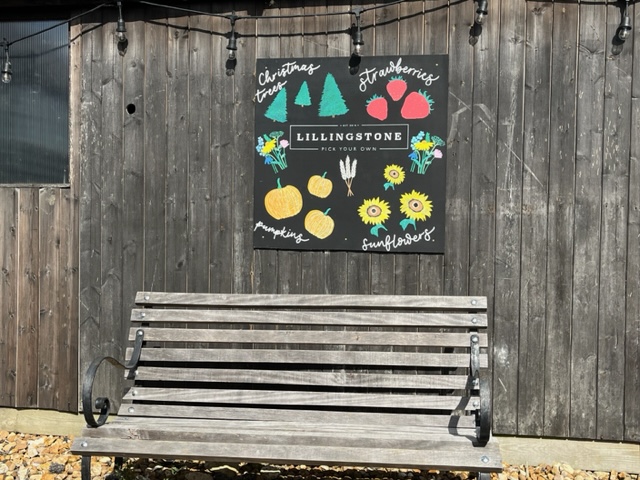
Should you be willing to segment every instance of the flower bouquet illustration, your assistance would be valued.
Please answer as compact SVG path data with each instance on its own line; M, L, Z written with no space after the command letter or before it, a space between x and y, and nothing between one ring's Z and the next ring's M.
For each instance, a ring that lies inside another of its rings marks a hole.
M445 146L445 142L438 136L432 136L427 132L421 131L411 139L411 146L412 152L408 155L411 161L411 172L415 172L417 168L417 173L421 174L425 174L432 162L434 158L443 158L443 151L437 147Z
M280 139L285 133L281 131L275 131L268 134L264 134L258 137L256 148L256 151L265 159L264 163L271 166L275 174L287 168L287 159L285 149L289 146L289 142L285 139Z

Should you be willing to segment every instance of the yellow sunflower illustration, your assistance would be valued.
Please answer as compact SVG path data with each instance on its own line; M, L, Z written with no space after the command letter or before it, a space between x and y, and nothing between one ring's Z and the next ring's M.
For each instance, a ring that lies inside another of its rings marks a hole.
M400 199L400 211L407 217L399 223L405 230L409 224L416 228L416 220L422 221L431 216L433 205L432 203L425 194L413 190L409 193L404 193Z
M365 200L358 210L358 213L362 220L366 224L377 225L385 222L390 217L390 210L388 202L387 202L376 197L376 198Z
M403 182L405 178L405 174L404 169L400 166L393 164L385 167L384 173L384 177L387 181L384 185L385 190L390 188L395 189L395 185L399 185Z
M373 235L378 236L379 229L387 230L383 223L390 217L390 210L388 202L387 202L377 197L375 198L365 200L362 205L358 209L358 213L361 218L363 223L373 225L369 232Z

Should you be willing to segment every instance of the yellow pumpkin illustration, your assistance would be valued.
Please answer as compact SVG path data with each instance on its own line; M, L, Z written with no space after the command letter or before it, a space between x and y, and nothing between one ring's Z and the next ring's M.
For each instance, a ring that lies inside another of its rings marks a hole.
M303 202L301 193L295 186L289 185L282 187L279 178L277 182L278 187L270 191L265 195L264 202L266 210L272 217L279 220L297 215L302 209Z
M327 171L322 176L318 175L314 175L310 177L307 186L309 193L316 196L321 198L325 198L331 193L333 185L330 179L325 178Z
M313 210L309 211L305 218L304 225L307 231L318 238L323 239L329 236L333 232L335 224L333 219L328 215L329 209L324 212L317 210Z

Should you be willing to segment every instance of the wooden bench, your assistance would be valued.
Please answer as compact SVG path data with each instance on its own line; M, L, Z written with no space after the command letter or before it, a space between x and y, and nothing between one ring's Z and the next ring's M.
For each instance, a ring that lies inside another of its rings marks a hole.
M106 424L110 403L106 398L92 399L93 378L103 361L122 367L114 358L97 358L91 365L84 380L83 402L87 428L73 441L72 452L82 456L83 480L90 480L90 456L176 459L196 459L219 462L323 465L479 471L483 478L502 469L499 447L490 434L490 411L486 298L406 296L190 294L141 292L136 295L137 308L133 308L125 375L130 381L116 418ZM101 413L95 420L92 405Z

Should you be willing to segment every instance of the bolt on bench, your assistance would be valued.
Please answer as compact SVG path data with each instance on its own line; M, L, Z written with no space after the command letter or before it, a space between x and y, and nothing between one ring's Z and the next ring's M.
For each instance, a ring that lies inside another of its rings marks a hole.
M482 477L502 469L499 447L490 432L491 406L488 376L486 297L430 297L426 296L197 294L140 292L135 298L126 367L111 357L97 358L89 367L83 385L83 408L87 426L73 443L71 451L83 457L83 480L89 479L91 455L140 458L193 459L234 463L239 462L479 471ZM126 392L116 418L106 424L110 405L108 398L92 399L93 379L104 361L125 369L125 377L134 383ZM97 421L92 412L94 407L101 412Z

